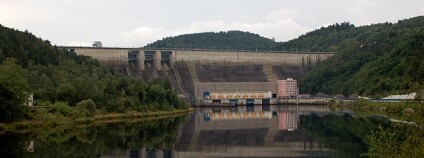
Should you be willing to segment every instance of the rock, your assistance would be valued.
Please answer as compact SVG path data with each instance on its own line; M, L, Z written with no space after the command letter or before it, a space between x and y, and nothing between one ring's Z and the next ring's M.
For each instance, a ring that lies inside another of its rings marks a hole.
M410 114L414 113L414 110L411 108L405 108L402 112L405 114Z

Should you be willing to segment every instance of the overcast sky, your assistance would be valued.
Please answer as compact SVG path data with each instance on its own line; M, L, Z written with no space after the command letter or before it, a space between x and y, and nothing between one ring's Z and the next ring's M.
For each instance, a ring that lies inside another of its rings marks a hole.
M9 27L21 30L27 30L39 37L50 40L52 44L61 45L90 45L96 40L102 41L104 46L123 47L139 47L165 37L189 33L236 30L249 31L268 38L274 38L278 41L287 41L307 32L326 25L348 21L358 26L382 22L396 22L401 19L424 15L424 0L419 0L0 0L0 24Z

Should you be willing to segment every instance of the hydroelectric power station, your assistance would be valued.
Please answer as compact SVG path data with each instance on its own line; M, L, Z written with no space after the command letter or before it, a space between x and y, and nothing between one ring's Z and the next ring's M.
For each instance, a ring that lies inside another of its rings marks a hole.
M183 96L198 104L274 104L277 102L271 98L277 98L278 90L278 80L282 80L288 78L298 79L307 71L317 63L332 56L332 52L281 52L259 51L238 51L216 50L196 50L174 49L159 49L125 48L89 47L62 47L77 54L82 55L90 56L100 61L101 64L113 67L118 71L142 80L150 80L158 77L167 78L171 81L174 89ZM211 98L211 93L216 94L221 94Z

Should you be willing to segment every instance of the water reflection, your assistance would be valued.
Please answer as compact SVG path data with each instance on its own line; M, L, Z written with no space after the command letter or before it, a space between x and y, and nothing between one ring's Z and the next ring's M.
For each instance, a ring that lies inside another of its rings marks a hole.
M158 154L166 157L170 157L170 152L173 147L173 138L177 133L179 128L186 119L186 116L167 119L158 120L146 122L125 122L106 124L93 125L88 127L81 127L77 126L65 127L60 126L35 130L25 134L19 133L6 133L0 135L0 147L1 145L0 155L7 157L147 157L157 157Z
M331 112L327 106L295 106L249 106L227 107L214 107L196 108L192 114L185 116L146 122L120 123L94 125L89 127L56 127L49 129L44 129L23 134L7 133L0 136L1 155L9 157L123 157L146 158L176 158L199 157L341 157L357 157L367 149L367 144L364 137L376 127L374 121L370 120L353 118L348 112ZM330 113L334 115L326 115Z
M317 141L312 137L301 130L298 130L299 119L299 115L308 115L311 113L329 113L328 106L241 106L237 107L220 107L200 108L196 109L194 114L185 124L182 130L182 134L177 138L175 151L179 151L173 157L303 157L328 156L335 155L333 151L327 148L321 143Z

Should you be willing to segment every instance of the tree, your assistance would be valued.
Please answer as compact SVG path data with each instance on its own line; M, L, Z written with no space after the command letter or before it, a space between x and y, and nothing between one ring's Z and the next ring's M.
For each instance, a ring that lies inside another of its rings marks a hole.
M16 64L16 60L8 58L0 65L0 121L5 122L17 120L22 118L28 114L28 108L25 104L27 100L29 95L28 86L26 79L24 76L25 72L23 68Z
M96 105L94 101L90 99L86 99L88 100L83 100L81 101L76 104L76 108L86 116L94 116L96 109Z
M79 100L80 102L80 98L78 98L78 92L76 88L72 85L70 84L63 84L58 87L57 96L58 100L70 103L70 105L75 105Z
M23 106L29 92L33 93L36 106L45 103L48 107L48 102L67 106L56 106L60 109L67 109L72 108L84 111L84 115L89 116L93 115L96 109L100 109L123 112L127 110L138 110L142 111L145 106L152 104L162 105L172 107L171 103L180 107L186 107L184 102L173 103L171 98L177 97L176 93L168 93L172 90L172 85L170 81L159 79L150 83L144 83L136 79L118 73L107 67L101 66L98 61L90 57L79 55L69 51L52 46L49 41L38 38L28 32L23 32L5 27L0 25L0 63L6 61L1 66L0 77L0 112L1 121L7 120L12 121L22 117L25 113L25 106ZM149 91L151 91L160 96L152 96ZM14 60L10 59L6 60L6 58L14 58Z
M231 49L234 50L260 50L264 51L274 47L277 43L274 39L270 39L262 37L256 34L247 32L239 31L222 31L220 32L209 32L189 34L181 35L173 37L168 37L149 44L143 47L146 48L187 48L223 50Z
M320 62L318 55L316 66L310 71L303 76L300 80L301 89L304 89L313 94L320 92L328 94L336 94L341 93L347 96L354 93L374 97L391 94L402 94L416 92L424 82L424 70L423 53L424 47L423 43L424 35L424 16L417 17L405 20L396 24L385 23L351 28L348 23L344 23L320 29L309 33L294 40L284 43L284 45L289 45L293 48L300 45L302 50L313 49L314 43L321 43L322 51L335 50L331 47L337 48L335 53L332 57ZM309 65L309 60L307 60L305 65Z

